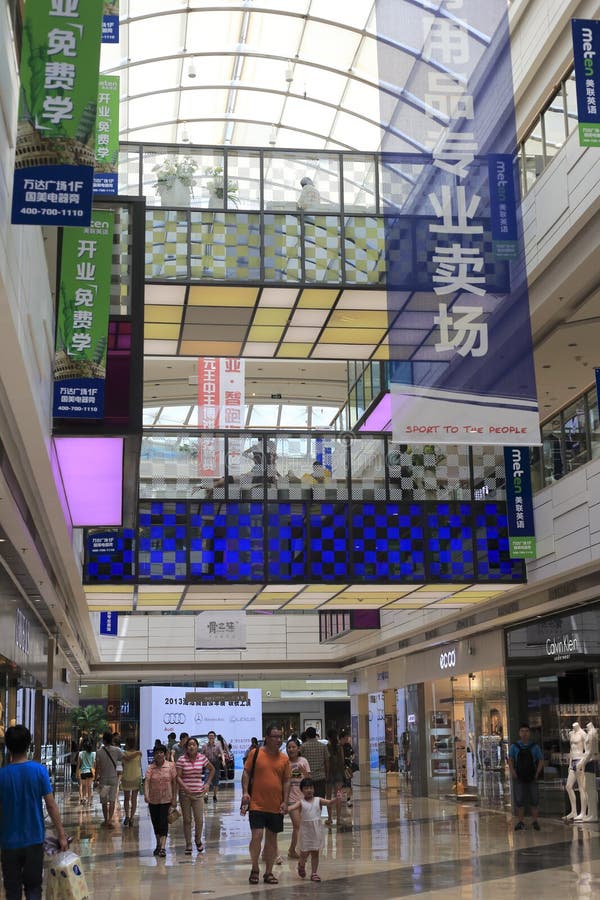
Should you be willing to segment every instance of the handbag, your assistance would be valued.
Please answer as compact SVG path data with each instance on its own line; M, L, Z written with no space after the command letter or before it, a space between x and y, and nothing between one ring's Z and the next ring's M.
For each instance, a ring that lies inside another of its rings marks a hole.
M169 826L173 824L181 817L181 812L176 808L170 808L168 815L168 820Z

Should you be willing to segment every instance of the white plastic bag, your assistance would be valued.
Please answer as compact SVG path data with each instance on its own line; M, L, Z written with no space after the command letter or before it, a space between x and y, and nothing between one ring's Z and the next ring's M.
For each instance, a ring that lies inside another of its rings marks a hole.
M80 857L75 853L68 850L57 854L50 859L46 869L46 900L86 900L90 897L85 876L82 869Z

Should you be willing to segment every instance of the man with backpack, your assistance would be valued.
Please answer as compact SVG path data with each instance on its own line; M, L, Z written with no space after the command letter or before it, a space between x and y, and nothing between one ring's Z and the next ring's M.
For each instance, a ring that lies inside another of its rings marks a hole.
M508 762L511 778L513 779L515 808L518 820L514 831L519 831L525 828L524 818L526 806L529 806L533 821L532 825L535 831L540 831L539 818L539 790L538 779L543 768L543 755L539 746L531 741L530 727L525 723L521 723L519 730L519 741L510 745Z

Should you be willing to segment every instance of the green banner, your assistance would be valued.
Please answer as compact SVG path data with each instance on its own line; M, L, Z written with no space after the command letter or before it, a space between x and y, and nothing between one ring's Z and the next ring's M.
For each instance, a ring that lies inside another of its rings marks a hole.
M101 193L118 194L119 125L120 79L117 75L101 75L98 84L98 96L95 145L94 188L94 193Z
M114 212L106 210L93 210L91 226L84 228L72 228L64 230L62 247L54 379L55 383L54 416L59 417L98 418L102 416L106 365L111 282Z
M76 146L56 147L56 160L44 159L44 164L61 163L83 163L83 159L77 157L76 150L78 145L90 147L90 166L93 161L93 144L95 124L103 7L103 0L26 0L20 75L19 141L22 145L28 135L30 144L35 144L34 134L41 139L58 138L71 142ZM20 156L17 148L17 163Z

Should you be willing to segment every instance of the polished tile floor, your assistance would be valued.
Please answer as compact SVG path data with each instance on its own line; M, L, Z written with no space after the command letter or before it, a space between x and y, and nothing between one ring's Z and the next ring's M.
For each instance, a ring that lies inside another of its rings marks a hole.
M543 820L540 833L529 828L515 834L512 820L506 812L481 809L465 803L412 798L402 791L356 788L351 831L328 833L320 864L321 884L299 880L294 861L286 859L290 830L289 819L278 844L285 862L275 868L279 886L248 885L248 821L239 815L239 786L222 787L218 803L206 805L204 841L207 849L202 855L185 856L181 821L172 827L165 860L153 857L154 840L147 809L143 801L133 827L124 829L121 817L112 830L100 826L101 817L97 795L90 810L81 809L74 795L57 796L62 806L68 833L74 836L73 848L81 855L93 900L152 898L163 900L196 896L228 898L271 894L288 898L314 897L316 892L328 897L382 900L412 896L442 900L477 898L511 900L518 897L563 898L600 898L600 838L598 825L574 826L555 820Z

